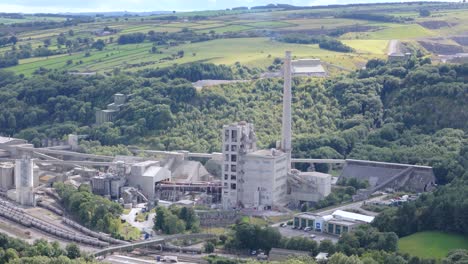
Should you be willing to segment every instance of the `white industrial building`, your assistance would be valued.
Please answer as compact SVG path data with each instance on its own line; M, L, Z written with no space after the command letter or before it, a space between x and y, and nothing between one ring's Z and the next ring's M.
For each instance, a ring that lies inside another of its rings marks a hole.
M323 199L331 193L331 185L332 175L318 172L293 172L290 178L288 194L290 195L291 200L296 202L296 204L300 204L306 202L317 202Z
M301 60L296 60L292 61L292 72L294 76L305 76L318 77L322 77L326 76L326 72L321 63L320 59L299 59Z
M375 217L339 210L337 210L330 215L322 215L310 213L302 213L295 215L293 223L294 227L301 229L308 227L317 232L322 232L334 235L340 235L344 233L350 232L357 227L362 225L369 224L373 221Z
M147 199L151 201L155 199L155 187L157 182L166 181L164 180L171 181L171 171L164 167L159 166L159 161L145 161L131 165L131 174L127 177L129 185L140 189L142 194L146 196Z

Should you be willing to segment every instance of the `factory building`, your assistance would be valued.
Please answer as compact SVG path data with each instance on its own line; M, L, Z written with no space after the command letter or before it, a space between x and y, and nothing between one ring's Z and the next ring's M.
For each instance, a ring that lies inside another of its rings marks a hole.
M243 193L240 200L243 207L269 210L275 205L286 203L287 177L287 155L279 150L274 149L270 150L259 150L249 153L245 156L244 173L244 181L242 185Z
M240 199L242 196L242 185L245 171L244 168L246 154L252 152L256 151L256 137L253 125L245 122L241 122L228 125L223 126L223 144L222 185L223 183L222 200L223 208L228 209L237 208L240 204Z
M242 122L229 125L223 127L223 152L222 181L223 185L222 202L224 209L243 208L250 208L260 210L267 210L287 204L291 196L292 191L288 189L288 182L291 175L292 129L292 74L305 75L313 71L324 71L319 60L307 60L291 61L291 53L287 50L283 70L284 80L281 140L277 143L279 149L261 150L256 150L256 139L253 124ZM303 201L317 201L330 194L331 182L331 177L323 175L310 174L296 175L301 186L294 188L294 198ZM301 184L308 183L304 188Z
M116 93L118 94L114 94L114 102L110 104L108 104L107 109L101 110L97 110L96 113L96 125L100 125L106 122L113 122L117 114L121 109L122 106L126 103L130 96L124 95L125 94Z
M256 150L256 138L253 125L245 122L240 122L233 124L224 126L223 154L222 179L223 188L222 197L222 201L224 209L241 208L252 208L261 210L270 209L280 202L286 202L288 162L288 158L287 154L280 150L273 149L269 150Z
M350 232L358 227L362 225L369 224L374 220L374 217L360 214L338 210L329 215L321 215L309 213L302 213L298 214L294 217L293 226L296 228L303 229L309 226L313 230L317 232L321 232L339 236L344 233Z
M312 203L317 202L323 199L331 193L331 180L332 178L330 174L328 174L317 172L302 172L296 171L292 173L289 179L289 188L288 193L291 199L294 203L298 205L302 203L307 202Z
M357 201L366 199L374 192L388 189L395 190L419 193L434 190L436 179L432 167L404 164L357 160L348 159L338 180L354 178L363 181L367 181L370 186L368 189L363 191L359 190L357 194L353 196L353 200Z
M294 76L298 76L319 77L326 77L327 74L321 63L320 59L299 59L301 60L296 60L292 61L292 72Z
M96 176L91 178L91 184L93 193L104 196L114 199L120 198L121 189L125 184L125 179L111 173L107 173L102 175Z
M131 174L127 177L129 185L138 188L141 192L147 199L151 201L155 199L155 191L156 183L168 180L169 182L171 179L171 171L164 167L161 167L159 161L144 161L131 166Z

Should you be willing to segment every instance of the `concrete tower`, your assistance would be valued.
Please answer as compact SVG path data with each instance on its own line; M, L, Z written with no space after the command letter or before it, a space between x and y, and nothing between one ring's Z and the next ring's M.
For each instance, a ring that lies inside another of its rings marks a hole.
M15 175L16 195L16 201L22 205L33 206L35 205L33 187L34 183L33 176L33 172L34 166L30 154L23 153L20 159L16 159L15 164Z
M223 126L223 151L222 180L223 186L222 199L223 209L232 209L241 206L240 202L242 199L244 189L243 187L245 170L244 170L245 158L247 154L256 151L256 137L253 124L245 122L241 122Z
M284 75L284 81L283 104L282 127L282 135L281 148L287 155L288 172L292 171L291 170L291 154L292 148L291 143L292 139L292 117L291 113L292 99L292 94L291 90L292 82L292 74L291 55L291 51L286 51L283 71Z

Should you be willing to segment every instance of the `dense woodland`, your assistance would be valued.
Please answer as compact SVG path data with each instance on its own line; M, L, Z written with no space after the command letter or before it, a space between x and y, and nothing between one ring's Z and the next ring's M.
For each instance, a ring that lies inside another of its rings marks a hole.
M468 213L467 183L468 155L467 143L468 115L466 104L468 100L468 65L432 65L429 59L415 57L404 63L389 63L379 60L370 60L365 69L334 79L294 78L293 103L294 156L316 158L352 158L426 165L433 166L439 187L437 191L397 209L386 210L375 221L375 227L383 232L394 232L401 237L421 230L440 230L467 233ZM59 72L44 71L30 78L0 71L0 108L5 110L0 113L0 133L24 138L39 146L42 138L61 138L70 133L87 134L93 142L85 143L88 151L98 152L103 144L107 153L129 153L122 145L138 145L153 149L166 150L185 149L198 152L220 151L222 125L243 119L255 124L260 147L273 147L279 138L281 117L282 79L264 79L197 90L190 83L199 79L220 77L231 79L240 78L239 71L246 68L238 65L232 67L198 64L126 74L117 74L109 77L97 76L81 77ZM94 127L94 110L105 108L112 100L112 95L118 92L133 95L113 122ZM106 219L99 216L85 221L89 226L105 231L113 225L98 224L99 219ZM67 195L77 201L87 200L86 189ZM66 208L80 216L73 208L73 202L65 202ZM363 253L343 248L343 252L349 255ZM329 171L328 166L316 168L321 171ZM345 187L342 195L350 195Z
M80 77L58 72L48 72L29 78L17 76L8 72L0 72L0 107L5 110L0 113L0 134L24 138L39 146L42 138L61 138L69 133L88 134L90 140L97 140L103 145L130 144L163 150L186 149L191 151L208 152L219 151L221 143L220 130L224 124L244 120L255 123L260 147L272 147L279 138L280 131L282 80L265 79L244 83L233 84L196 91L189 82L205 78L239 78L239 71L245 72L243 68L195 64L191 66L179 66L163 70L153 70L132 74L119 74L109 77L98 76ZM308 79L295 79L293 92L294 152L295 157L328 158L353 158L428 165L433 166L439 184L447 184L456 177L461 177L466 169L466 163L461 159L463 147L467 143L466 135L468 114L466 110L468 66L430 65L430 61L414 58L404 64L390 64L377 60L369 61L367 69L332 80ZM95 109L104 109L112 100L112 95L118 92L134 95L125 106L114 123L108 123L94 127Z
M284 34L275 39L279 41L288 43L307 44L319 44L319 47L323 49L340 52L350 52L355 51L351 47L347 46L337 39L327 36L323 35L317 36L313 36L305 34L295 33L288 34Z
M67 245L65 249L61 247L58 242L54 242L50 243L45 240L37 240L31 245L21 240L9 237L1 232L0 237L0 263L28 264L51 263L75 264L82 263L93 263L95 262L93 257L82 254L78 246L72 243Z
M94 230L110 234L116 238L121 238L120 236L122 232L122 224L120 220L120 215L122 214L123 210L120 204L109 200L101 196L92 194L91 189L89 185L81 185L78 190L72 186L61 183L55 183L54 187L61 198L61 202L68 213L77 221L83 225Z

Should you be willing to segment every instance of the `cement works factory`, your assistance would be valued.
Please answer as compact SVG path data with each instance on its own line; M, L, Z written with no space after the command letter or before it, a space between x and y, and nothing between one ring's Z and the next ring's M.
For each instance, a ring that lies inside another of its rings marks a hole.
M16 204L26 208L41 206L59 215L63 215L57 195L51 187L53 182L63 182L77 187L83 184L90 184L94 193L119 202L127 209L144 202L150 207L160 202L179 203L186 205L204 204L217 211L220 221L224 223L218 212L224 212L228 215L235 210L252 210L256 211L275 210L281 211L286 208L297 208L304 203L316 203L331 193L334 182L332 175L313 171L313 164L326 163L342 168L341 178L355 178L368 181L370 187L354 196L353 200L365 200L375 192L390 189L417 193L433 190L435 178L431 167L355 160L311 159L292 159L292 76L305 74L308 70L307 61L291 61L291 52L286 52L284 67L284 88L281 138L273 149L257 149L254 124L242 121L225 125L220 132L223 140L222 148L219 153L193 153L186 151L165 151L132 149L134 156L106 156L81 153L79 141L85 136L69 135L67 142L58 142L49 147L36 148L25 140L5 137L0 137L0 194L4 199L0 204L0 216L22 225L36 228L64 239L101 247L125 243L87 229L67 218L63 218L64 227L55 226L31 216ZM110 110L99 114L99 123L111 120L109 113L116 111L124 104L125 99L118 95L115 104ZM293 163L311 163L310 171L302 172L293 168ZM217 220L206 215L206 221L213 223Z

